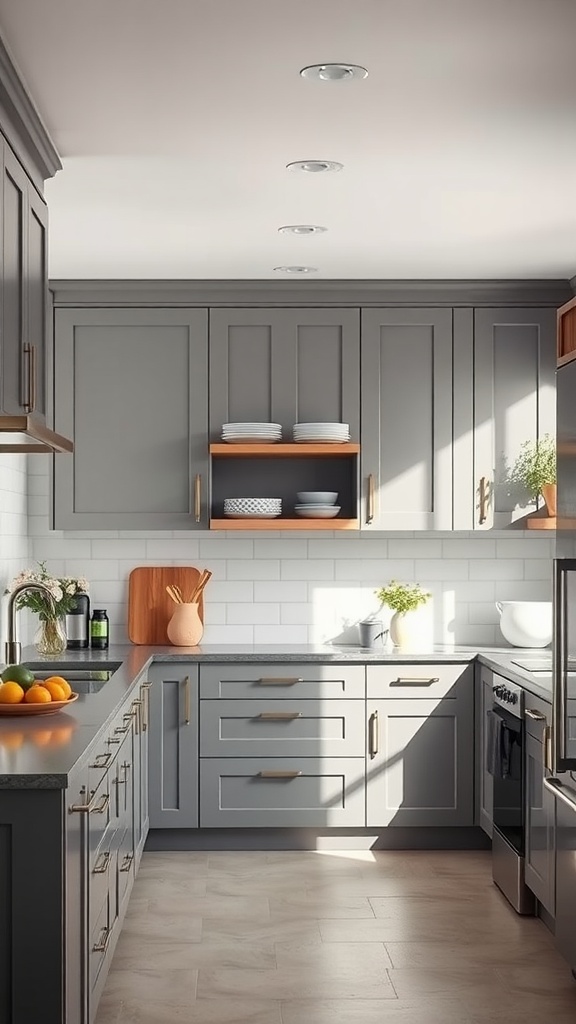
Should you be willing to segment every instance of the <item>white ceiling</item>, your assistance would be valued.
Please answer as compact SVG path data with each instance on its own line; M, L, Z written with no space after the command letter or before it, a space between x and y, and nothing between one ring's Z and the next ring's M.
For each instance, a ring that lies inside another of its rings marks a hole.
M309 264L320 270L307 278L489 278L572 277L576 272L576 0L0 0L0 29L62 158L63 170L45 187L51 215L50 274L56 278L278 278L276 264ZM338 83L307 81L298 76L302 66L329 61L357 63L369 68L367 80ZM297 175L284 166L299 158L342 161L345 170L329 175ZM328 227L327 234L306 238L277 234L279 225L311 222Z

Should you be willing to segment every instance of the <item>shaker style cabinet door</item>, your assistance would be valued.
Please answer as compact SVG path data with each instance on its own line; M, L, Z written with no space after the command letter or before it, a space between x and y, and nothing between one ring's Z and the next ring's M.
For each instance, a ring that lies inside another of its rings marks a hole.
M295 422L333 421L350 423L351 441L359 441L359 313L358 309L289 309L259 308L255 309L211 309L210 314L210 436L213 443L221 440L221 427L224 422L249 421L277 422L283 426L283 442L292 442L292 428Z
M46 413L46 371L45 358L47 331L47 208L8 145L0 143L0 163L3 172L1 191L1 242L0 271L3 291L0 330L0 407L5 414L18 415L33 413L37 419L44 420Z
M149 689L148 774L149 823L151 828L197 828L198 821L198 666L174 663L152 665L148 674L153 686Z
M55 316L55 429L74 440L74 454L54 460L54 526L58 529L180 529L207 528L207 311L200 309L99 309L57 309Z
M371 530L450 530L452 526L452 309L363 309L361 353L361 461L362 495L361 528Z
M476 720L475 724L476 742L476 782L477 822L486 834L492 838L493 826L493 776L488 772L486 738L487 740L487 713L491 709L493 701L493 672L485 666L478 665L476 669Z
M523 487L510 478L524 441L535 441L546 433L555 434L556 311L552 308L509 308L491 308L454 310L455 340L454 348L455 370L454 525L456 529L477 529L502 528L536 510L536 504Z

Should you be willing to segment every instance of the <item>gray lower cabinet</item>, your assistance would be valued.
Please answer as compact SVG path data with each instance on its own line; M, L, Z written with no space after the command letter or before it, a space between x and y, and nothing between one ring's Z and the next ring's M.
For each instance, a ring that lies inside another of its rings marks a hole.
M555 434L556 309L552 308L507 308L454 309L454 428L454 529L477 529L502 528L536 510L535 502L522 486L512 481L510 476L523 442L536 440L547 433Z
M367 793L367 826L469 826L474 822L474 720L473 667L462 665L434 665L408 664L403 666L368 666L367 726L368 730Z
M556 802L553 795L542 785L545 773L545 745L548 739L552 707L526 693L525 697L526 737L525 762L525 810L526 814L525 829L525 879L528 886L551 916L555 915Z
M68 529L206 529L208 498L208 373L207 310L198 309L56 309L54 330L55 430L74 439L74 453L54 462L54 527Z
M200 765L201 811L200 823L202 827L362 827L365 823L365 758L299 757L271 757L203 758Z
M487 768L487 750L486 746L487 724L487 713L492 708L493 692L493 672L483 665L478 665L476 671L475 731L476 739L476 798L477 822L486 834L492 838L493 826L493 779Z
M362 481L361 528L371 530L451 530L452 523L452 309L427 309L387 308L362 310L361 429L361 477Z
M278 308L227 309L210 310L210 438L219 442L223 422L250 421L278 422L283 426L283 441L292 441L292 428L295 422L325 421L348 422L352 440L357 442L359 434L359 309Z
M149 698L148 761L149 822L151 828L196 828L198 824L198 666L181 663L156 663L149 669L149 681L153 684L148 691Z

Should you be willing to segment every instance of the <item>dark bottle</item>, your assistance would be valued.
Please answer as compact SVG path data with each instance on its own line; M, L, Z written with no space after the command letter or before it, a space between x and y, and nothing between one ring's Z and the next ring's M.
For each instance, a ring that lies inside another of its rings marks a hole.
M67 643L67 649L85 649L89 647L90 629L90 603L88 595L83 592L78 592L72 599L74 603L70 610L65 616Z
M109 643L109 620L105 609L94 609L90 625L90 636L91 648L102 650L108 649Z

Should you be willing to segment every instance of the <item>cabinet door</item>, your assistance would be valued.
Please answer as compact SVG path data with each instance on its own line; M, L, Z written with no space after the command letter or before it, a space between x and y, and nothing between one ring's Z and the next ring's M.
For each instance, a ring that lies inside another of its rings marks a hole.
M198 824L198 671L197 666L167 665L160 664L151 668L150 679L153 685L150 690L149 765L149 815L151 828L195 828Z
M351 440L357 441L359 430L359 311L355 309L214 309L210 311L210 434L213 441L220 441L223 422L248 421L278 422L283 426L283 441L292 441L292 428L295 422L329 421L350 423Z
M27 328L26 342L33 347L31 371L32 396L35 415L45 418L47 409L47 366L46 361L48 294L47 249L48 215L47 206L34 190L33 186L29 184L28 193L26 236L27 274L26 306Z
M555 337L556 313L554 309L487 308L475 310L473 320L473 401L459 409L454 431L460 440L455 460L455 527L459 529L502 528L537 508L521 485L511 482L511 474L523 442L536 440L547 433L555 434ZM470 337L465 318L471 311L458 311L465 338L457 331L455 339L455 359L460 361L468 359Z
M555 796L543 787L544 763L542 738L526 733L525 767L526 787L525 877L526 883L539 901L551 915L555 917Z
M452 311L448 309L391 309L368 309L362 312L361 377L362 411L361 415L362 529L451 530L452 524Z
M369 748L367 766L367 826L465 826L473 824L473 701L471 688L455 698L429 699L368 700Z
M0 379L2 390L2 408L5 413L16 415L30 411L31 388L29 375L30 367L24 348L27 330L25 304L26 284L26 267L25 234L28 179L23 169L9 148L4 144L2 221L3 263L2 342L2 361Z
M175 309L68 309L55 311L55 429L74 439L74 454L54 461L55 528L79 529L181 529L206 528L207 434L207 315L205 310ZM197 507L197 477L202 491L201 508Z
M493 672L484 666L478 666L476 684L476 754L477 786L477 822L487 835L492 836L493 826L493 780L487 769L486 740L486 733L487 713L492 706L493 694Z

